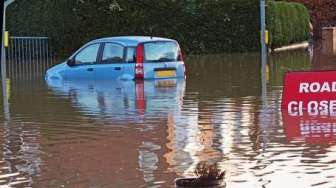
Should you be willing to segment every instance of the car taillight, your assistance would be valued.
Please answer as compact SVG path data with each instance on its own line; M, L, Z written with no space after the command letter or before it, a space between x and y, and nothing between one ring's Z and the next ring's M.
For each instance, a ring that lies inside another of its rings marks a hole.
M143 58L144 60L143 53L143 46L142 44L138 44L138 46L136 48L136 55L135 72L135 79L142 79L144 78L143 63Z

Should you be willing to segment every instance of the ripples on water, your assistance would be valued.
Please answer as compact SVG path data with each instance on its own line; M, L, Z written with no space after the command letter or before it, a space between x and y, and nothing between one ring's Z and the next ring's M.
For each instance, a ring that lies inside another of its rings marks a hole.
M309 56L304 52L279 53L270 58L270 64L268 68L268 90L266 99L261 98L261 85L259 57L254 54L195 56L186 59L188 80L178 80L168 83L149 81L139 84L132 82L77 81L45 83L41 78L30 80L12 78L8 89L10 106L9 120L3 117L3 124L0 129L2 149L0 165L0 185L19 187L173 187L175 177L192 176L196 165L201 161L218 162L226 174L227 187L241 188L264 187L334 187L336 150L332 137L327 139L316 139L291 132L293 125L283 120L284 115L280 112L280 99L283 73L288 70L310 69L319 66L309 62Z

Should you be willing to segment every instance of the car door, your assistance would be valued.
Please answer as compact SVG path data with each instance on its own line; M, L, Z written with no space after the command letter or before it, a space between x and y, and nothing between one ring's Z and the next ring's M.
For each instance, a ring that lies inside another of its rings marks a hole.
M66 70L65 74L67 79L94 79L96 73L95 66L97 63L98 55L99 53L100 43L95 43L97 44L93 44L89 45L81 50L75 55L73 59L74 63L70 68Z
M97 79L120 79L122 75L124 67L125 62L124 53L124 46L114 43L105 43L102 48L102 52L101 57L99 62L101 62L96 66L95 70Z
M122 78L126 80L133 80L135 75L135 47L127 47L125 51L126 51L126 56L125 63L124 65Z

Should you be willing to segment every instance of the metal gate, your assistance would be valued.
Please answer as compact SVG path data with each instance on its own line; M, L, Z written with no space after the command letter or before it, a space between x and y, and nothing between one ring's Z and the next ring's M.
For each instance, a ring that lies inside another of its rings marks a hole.
M6 51L6 63L7 77L13 78L14 77L33 76L31 77L39 76L43 75L48 68L53 64L53 54L50 46L49 45L49 37L9 37L9 45Z

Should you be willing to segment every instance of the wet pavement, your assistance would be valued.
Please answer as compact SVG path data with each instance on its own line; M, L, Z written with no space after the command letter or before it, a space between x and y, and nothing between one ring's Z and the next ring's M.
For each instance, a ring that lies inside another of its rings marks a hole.
M262 95L262 79L260 73L260 59L258 54L243 54L192 56L186 57L187 73L187 80L131 82L127 81L98 81L46 82L40 77L27 79L21 78L8 79L9 114L4 114L2 109L0 132L1 153L0 170L0 185L18 187L88 187L92 188L111 187L174 187L174 178L193 176L196 165L204 160L211 163L217 162L222 170L226 171L225 179L227 187L242 188L318 187L329 188L335 187L336 157L335 137L336 133L336 119L329 117L323 119L329 126L329 132L318 126L307 127L280 110L283 73L287 71L336 68L334 58L329 56L311 55L305 51L292 51L270 55L266 73L267 89L266 96Z

